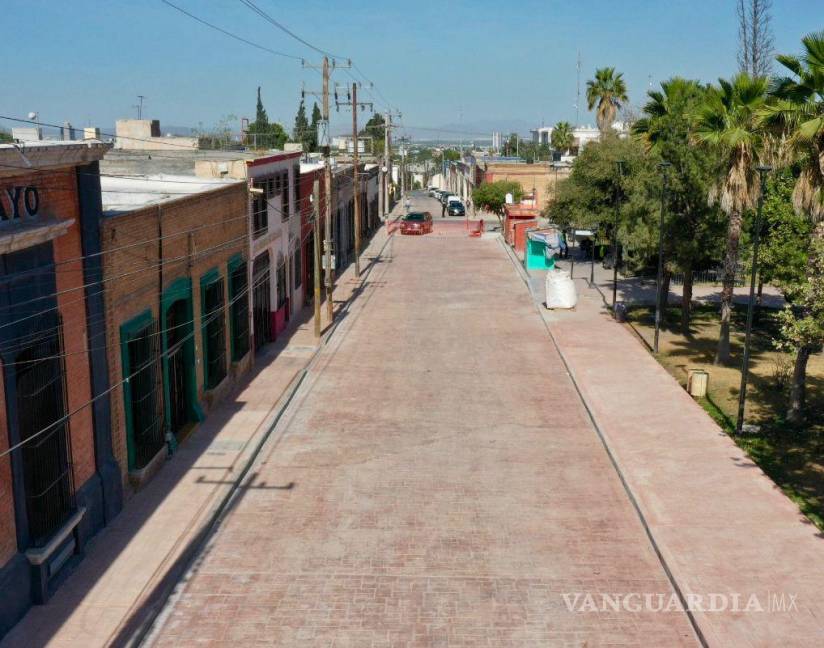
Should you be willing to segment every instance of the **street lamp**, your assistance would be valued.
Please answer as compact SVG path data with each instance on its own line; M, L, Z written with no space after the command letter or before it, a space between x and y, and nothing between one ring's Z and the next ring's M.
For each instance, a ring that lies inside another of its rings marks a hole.
M670 162L660 162L658 166L662 174L662 184L661 205L659 231L659 244L656 295L655 328L653 350L656 355L659 350L659 339L661 315L663 274L663 252L665 206L668 181L668 171L671 166Z
M615 218L613 230L613 253L612 257L613 267L613 289L612 304L613 316L615 316L615 312L617 301L618 256L618 234L619 220L620 180L624 174L624 170L625 160L618 160L616 163L618 179L616 183L615 198Z
M759 176L759 197L753 239L753 255L751 273L751 280L748 304L745 336L738 406L738 412L736 424L736 433L741 434L743 427L748 376L748 371L750 348L750 343L753 315L757 268L764 193L764 181L766 174L772 170L772 166L760 165L757 169Z

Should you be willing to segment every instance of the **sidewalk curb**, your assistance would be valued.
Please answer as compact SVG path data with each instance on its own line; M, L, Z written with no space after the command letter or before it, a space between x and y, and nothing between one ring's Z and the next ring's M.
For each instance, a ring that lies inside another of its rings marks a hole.
M161 593L138 626L124 637L115 636L115 645L134 647L145 645L160 626L157 622L165 619L164 613L171 610L169 603L174 600L176 587L195 562L216 530L217 531L244 481L291 404L316 359L338 329L341 311L351 305L361 293L353 292L344 302L333 324L321 337L316 348L280 395L269 415L272 416L234 482L208 515L207 519L182 551L170 569L158 582ZM394 233L388 233L386 239L358 280L366 280L376 265L375 260L380 258L388 244L394 239ZM130 622L126 621L125 627L119 634L128 628Z
M567 373L593 427L620 481L625 492L631 503L646 534L652 548L669 582L677 596L693 630L696 639L703 648L708 648L709 644L706 639L687 603L686 599L669 566L655 538L644 514L607 440L586 400L574 374L548 323L540 311L540 304L536 300L529 282L529 276L513 253L500 236L499 241L527 289L530 295L537 314L544 326L554 347L557 351Z

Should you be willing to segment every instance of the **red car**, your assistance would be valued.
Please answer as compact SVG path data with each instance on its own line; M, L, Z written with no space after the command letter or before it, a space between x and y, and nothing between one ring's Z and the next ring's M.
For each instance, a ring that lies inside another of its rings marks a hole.
M411 212L402 219L400 229L401 234L417 234L421 235L431 233L433 229L432 215L428 212Z

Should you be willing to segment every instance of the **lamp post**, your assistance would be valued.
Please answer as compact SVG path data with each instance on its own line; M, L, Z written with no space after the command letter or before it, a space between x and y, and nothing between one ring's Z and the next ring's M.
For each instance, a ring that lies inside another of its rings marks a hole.
M759 176L759 197L753 237L753 253L750 289L747 310L747 316L739 395L738 406L738 413L736 423L736 433L741 435L744 419L750 348L750 341L753 317L755 290L762 218L765 175L773 169L767 165L759 165L757 169Z
M613 268L613 286L612 305L613 315L615 318L615 312L617 301L618 256L618 237L619 218L620 180L624 174L624 170L625 160L618 160L616 163L618 179L615 192L615 219L613 229L613 252L612 256Z
M596 234L597 230L593 229L592 232L591 257L590 279L589 280L590 288L594 287L594 274L595 248Z
M668 171L671 166L670 162L662 162L657 165L661 169L662 177L661 212L660 213L659 236L658 267L657 271L655 325L653 350L656 355L659 350L659 339L661 315L662 297L661 293L663 281L663 251L665 206L668 182Z

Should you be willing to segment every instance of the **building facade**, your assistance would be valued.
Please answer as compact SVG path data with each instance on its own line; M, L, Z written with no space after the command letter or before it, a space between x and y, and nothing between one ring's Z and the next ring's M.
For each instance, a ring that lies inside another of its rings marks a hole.
M233 386L239 376L250 367L248 269L247 191L243 181L199 180L189 175L135 178L102 178L104 217L101 222L110 383L115 386L111 394L111 438L126 496L130 496L151 477L171 451Z
M108 423L110 410L108 369L105 348L107 333L103 309L99 222L101 215L99 161L110 147L99 142L35 142L18 146L0 145L0 362L0 520L0 637L22 616L31 603L45 602L81 558L86 540L119 512L122 505L119 468L112 452Z

